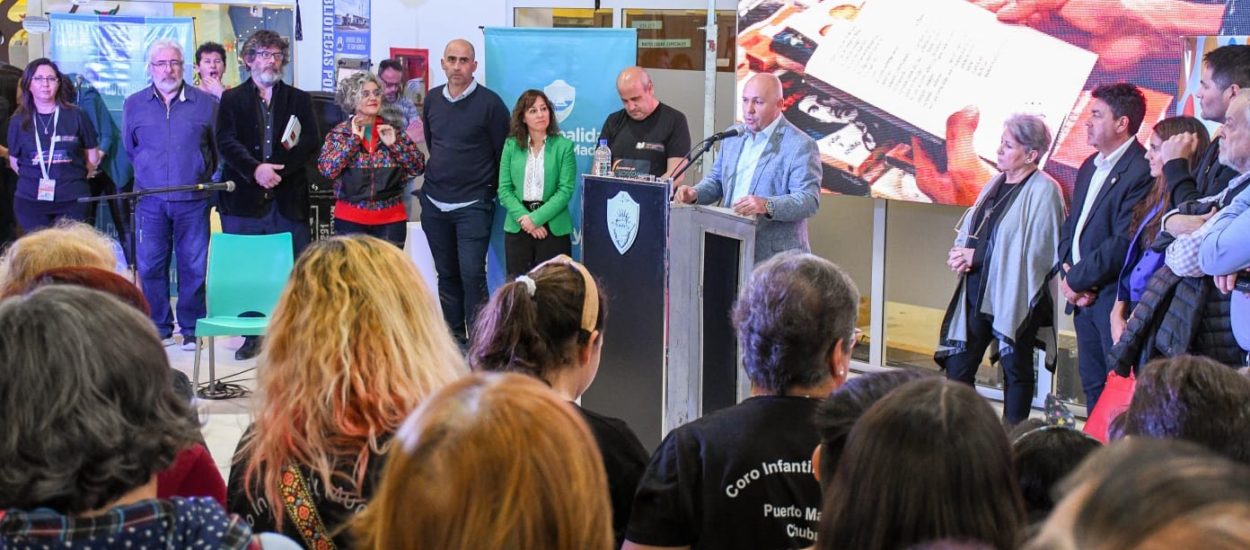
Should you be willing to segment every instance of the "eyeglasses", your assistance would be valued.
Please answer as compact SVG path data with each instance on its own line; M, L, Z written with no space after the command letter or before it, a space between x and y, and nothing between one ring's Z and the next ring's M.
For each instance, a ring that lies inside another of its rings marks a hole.
M182 68L184 63L183 60L177 59L172 60L167 60L151 62L150 64L153 68L160 69L178 69Z
M381 98L383 94L383 91L379 89L374 89L372 90L361 90L360 95L362 98L375 97Z
M34 83L38 83L53 84L58 82L58 77L54 76L35 76L30 79Z
M267 60L271 59L279 62L283 60L285 56L282 52L278 52L261 50L260 51L254 50L249 53L253 57Z

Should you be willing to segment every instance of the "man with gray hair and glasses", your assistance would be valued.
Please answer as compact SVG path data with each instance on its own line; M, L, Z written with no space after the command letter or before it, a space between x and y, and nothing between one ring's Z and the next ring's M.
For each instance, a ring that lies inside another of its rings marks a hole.
M813 422L818 404L846 380L855 339L859 292L847 274L833 263L810 254L786 250L755 268L732 313L746 374L751 384L751 398L672 430L657 449L637 487L624 549L679 548L804 548L814 544L821 507L821 488L813 475L812 454L821 440Z
M147 69L153 84L126 98L123 109L123 145L134 166L136 191L148 191L211 181L217 162L214 135L218 106L216 97L186 84L183 76L185 60L182 47L172 40L160 39L149 47ZM146 195L136 202L136 259L145 297L151 306L151 316L165 345L173 345L174 316L169 304L169 276L171 253L176 259L178 278L177 322L182 336L182 350L195 350L195 327L197 319L205 316L205 283L207 252L210 231L208 191L177 191Z

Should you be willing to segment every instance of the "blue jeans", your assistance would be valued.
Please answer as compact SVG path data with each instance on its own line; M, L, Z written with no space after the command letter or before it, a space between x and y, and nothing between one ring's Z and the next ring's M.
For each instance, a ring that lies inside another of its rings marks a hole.
M294 256L297 260L301 252L310 244L311 234L308 219L290 220L278 212L277 202L270 204L270 210L263 216L254 218L228 215L221 215L221 220L223 232L231 234L250 235L268 235L288 232L292 234L293 250Z
M208 200L170 201L151 196L139 198L136 208L136 243L138 272L142 282L142 290L151 308L151 318L163 339L172 335L174 320L169 304L169 277L171 253L175 257L178 279L177 321L184 338L194 338L196 321L206 315L205 292L205 280L210 226Z
M335 235L364 234L379 238L387 241L402 249L405 243L407 232L407 222L403 221L377 225L367 225L336 218L333 221Z
M1073 323L1077 338L1078 354L1078 368L1086 401L1087 411L1092 412L1104 388L1109 369L1107 357L1113 345L1110 328L1110 311L1114 301L1114 289L1109 293L1101 293L1090 307L1075 309Z
M96 203L81 203L74 201L53 202L32 200L14 197L14 213L19 225L23 232L28 233L54 225L59 219L68 219L85 222L92 210L96 207Z
M479 308L487 300L486 259L492 228L495 204L491 199L481 200L474 204L448 212L441 211L423 195L421 213L422 227L428 239L438 278L438 293L445 320L453 335L461 345L467 342Z

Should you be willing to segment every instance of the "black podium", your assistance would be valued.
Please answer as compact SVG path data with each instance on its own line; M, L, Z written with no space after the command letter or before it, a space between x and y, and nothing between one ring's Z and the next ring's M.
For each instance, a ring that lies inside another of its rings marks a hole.
M753 266L755 221L719 207L670 205L671 186L668 182L588 175L584 177L583 206L583 262L602 283L609 307L601 365L595 382L581 400L588 409L625 420L649 449L653 449L667 432L706 413L732 405L746 397L747 386L730 320L731 307Z
M663 384L666 361L666 296L670 184L664 182L585 175L584 179L582 224L583 262L601 283L607 297L608 313L601 363L595 382L581 399L588 409L625 420L649 450L661 441Z

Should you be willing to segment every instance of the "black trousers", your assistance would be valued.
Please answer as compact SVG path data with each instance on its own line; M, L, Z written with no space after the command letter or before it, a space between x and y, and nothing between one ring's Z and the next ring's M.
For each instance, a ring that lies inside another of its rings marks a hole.
M562 254L571 255L571 240L569 235L559 236L550 234L544 239L535 239L523 231L516 233L505 233L505 243L506 267L509 277L515 277L528 272L542 262Z
M1038 329L1038 315L1034 314L1014 336L1014 347L999 358L1006 380L1004 391L1004 419L1011 426L1028 418L1036 385L1033 358L1034 343ZM992 329L992 318L973 313L968 321L966 350L949 357L945 363L947 379L975 385L975 377L987 349L996 338Z

